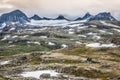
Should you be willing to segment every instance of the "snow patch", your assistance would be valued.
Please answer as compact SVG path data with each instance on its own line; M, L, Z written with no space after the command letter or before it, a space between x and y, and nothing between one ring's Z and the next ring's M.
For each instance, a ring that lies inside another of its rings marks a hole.
M83 35L79 35L77 36L86 38L88 36Z
M48 45L54 46L55 44L56 43L50 42L48 42Z
M23 35L25 36L21 36L22 38L26 38L30 35Z
M71 25L67 25L72 28L77 27L81 26L79 25L81 24L69 24Z
M79 44L83 44L81 42L77 41L74 43L81 45Z
M27 41L28 44L33 44L40 45L40 42L36 41L35 42L33 41Z
M117 28L120 28L120 26L115 25L110 23L106 23L105 21L99 21L104 25L109 26Z
M45 74L50 74L50 76L58 77L56 76L61 73L58 73L53 70L39 70L41 71L37 71L25 72L22 73L21 76L26 77L31 77L39 79L40 77L40 75Z
M14 38L12 39L19 37L16 35L11 37Z
M0 29L3 29L6 25L6 23L3 23L0 27Z
M96 28L98 26L94 25L90 25L91 27Z
M40 38L44 38L42 39L49 38L46 36L40 36Z
M118 29L112 29L118 32L120 32L120 30Z
M8 35L5 35L3 39L0 40L3 41L8 39L12 36Z
M9 30L9 31L13 31L17 28L14 27Z
M0 65L4 65L9 64L10 61L2 61L1 60Z
M69 46L65 44L62 44L61 47L63 48L67 48Z
M105 48L112 47L117 47L117 46L111 43L110 44L106 44L96 43L92 43L85 45L88 47L98 48L107 47Z

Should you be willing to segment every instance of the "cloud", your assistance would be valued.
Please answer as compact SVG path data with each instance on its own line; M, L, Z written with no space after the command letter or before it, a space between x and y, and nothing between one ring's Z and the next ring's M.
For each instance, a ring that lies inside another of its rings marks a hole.
M10 9L14 7L15 6L8 4L3 4L1 5L0 3L0 9L7 9L5 8Z
M6 3L10 0L1 0L0 3L0 9L10 9L14 7L12 4L10 4Z

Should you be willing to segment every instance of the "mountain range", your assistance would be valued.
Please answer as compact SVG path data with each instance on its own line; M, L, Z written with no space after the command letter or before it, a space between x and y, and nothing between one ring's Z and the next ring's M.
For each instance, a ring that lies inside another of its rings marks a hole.
M13 22L15 23L19 23L23 24L27 22L30 22L30 20L66 20L70 21L70 20L66 18L62 15L60 15L56 18L55 19L44 17L42 18L35 14L35 15L29 18L26 14L19 10L14 10L14 11L7 13L1 15L0 18L0 24L4 23L9 24ZM75 21L83 21L81 20L86 21L93 21L94 19L94 21L98 20L107 21L116 21L118 20L114 18L111 14L112 13L107 12L109 13L105 12L101 12L103 13L100 13L96 15L91 15L90 13L86 13L83 17L80 17L74 20Z

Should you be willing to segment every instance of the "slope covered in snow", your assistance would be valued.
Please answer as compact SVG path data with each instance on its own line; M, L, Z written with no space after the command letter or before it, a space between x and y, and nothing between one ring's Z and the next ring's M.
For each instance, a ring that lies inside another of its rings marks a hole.
M30 25L41 26L63 26L69 23L69 21L65 20L32 20L26 24Z
M115 25L110 23L108 23L104 21L100 21L103 25L108 26L110 26L116 28L120 28L120 26Z

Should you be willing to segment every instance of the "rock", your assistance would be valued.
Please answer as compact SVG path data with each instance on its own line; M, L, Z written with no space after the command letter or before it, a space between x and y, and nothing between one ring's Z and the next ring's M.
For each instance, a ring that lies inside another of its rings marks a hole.
M30 54L34 57L36 57L46 54L43 52L38 52Z
M43 73L45 74L40 75L40 78L50 78L52 76L48 73Z
M27 59L27 57L25 56L23 56L18 59L21 61L26 61Z
M100 63L100 62L91 58L87 58L86 62L91 63Z
M71 72L76 71L77 67L75 66L68 66L70 67L65 67L59 70L60 73L73 73Z

